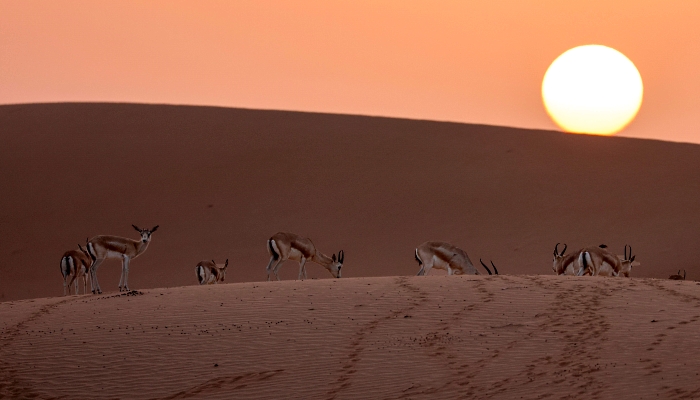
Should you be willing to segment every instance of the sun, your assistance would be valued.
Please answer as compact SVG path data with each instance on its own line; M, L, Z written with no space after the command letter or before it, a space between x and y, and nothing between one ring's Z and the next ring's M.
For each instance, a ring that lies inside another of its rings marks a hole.
M603 135L612 135L624 129L636 116L642 103L643 89L642 79L636 67L625 55L614 49L600 45L585 45L570 49L554 60L546 72L542 84L542 96L546 110L555 123L567 132Z

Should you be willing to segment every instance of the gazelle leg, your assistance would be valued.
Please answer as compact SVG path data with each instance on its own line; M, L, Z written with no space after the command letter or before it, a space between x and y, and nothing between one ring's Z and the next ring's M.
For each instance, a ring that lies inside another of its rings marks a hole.
M300 265L300 269L299 273L298 280L303 280L304 274L304 267L306 260L306 258L302 257L299 263Z
M99 284L97 277L97 270L100 265L104 260L105 259L95 259L94 263L90 269L91 285L92 293L95 294L95 293L100 294L102 293Z
M271 279L271 275L273 271L272 266L275 260L275 256L271 256L271 258L266 268L267 276L267 281L270 281Z
M424 263L422 270L423 270L423 275L426 276L427 276L429 272L432 268L433 267L432 262L428 263Z
M123 271L124 277L123 288L125 292L131 291L130 290L128 286L129 262L130 260L129 258L125 256L123 259Z
M448 266L447 269L448 275L452 275L454 274L454 270Z
M283 262L284 261L281 257L273 269L274 274L276 277L279 282L281 280L278 275L278 270Z
M64 291L64 296L68 295L67 294L67 287L68 285L66 277L64 277L64 281L63 285Z
M125 259L123 255L122 258L122 267L120 279L119 284L119 291L122 292L122 289L124 285L125 266Z

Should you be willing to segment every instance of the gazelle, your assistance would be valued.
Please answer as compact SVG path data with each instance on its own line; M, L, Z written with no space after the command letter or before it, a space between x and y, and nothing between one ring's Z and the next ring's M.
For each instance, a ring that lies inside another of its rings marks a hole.
M61 258L60 267L63 278L64 296L71 293L70 292L71 285L75 282L75 294L79 294L79 280L82 280L84 289L83 293L87 293L87 276L93 263L93 259L89 255L87 251L79 244L78 245L80 251L72 250L65 252ZM67 278L72 277L69 282Z
M420 269L417 276L427 275L431 268L447 270L448 275L480 275L479 271L473 265L466 252L459 248L448 243L442 242L431 242L429 241L422 244L415 249L415 258L419 265ZM482 263L487 270L491 274L487 267Z
M602 245L595 247L590 247L582 249L578 256L577 269L577 276L582 276L586 275L595 276L618 276L621 268L621 262L619 258L608 250L607 251L607 246Z
M209 284L216 284L224 281L228 264L228 260L227 258L224 265L216 264L214 260L209 260L201 261L195 268L196 274L200 285Z
M274 274L279 282L278 270L283 262L287 260L293 260L299 262L300 268L298 279L301 280L307 278L305 263L311 261L322 266L327 269L332 276L336 278L341 278L341 270L344 259L344 253L341 249L336 260L336 254L329 257L317 250L311 240L292 233L278 232L267 241L267 247L271 258L266 268L267 276L267 280L271 281L271 274Z
M680 271L682 270L678 270L678 273L670 276L669 279L672 280L685 280L686 278L686 272L687 271L683 270L684 274L682 275L680 275Z
M90 271L92 292L102 293L97 277L97 271L102 262L106 259L122 259L122 273L120 278L119 287L120 291L129 291L128 282L129 265L130 261L145 252L150 242L152 233L157 230L158 225L151 229L141 229L134 225L131 226L140 233L142 239L136 240L115 236L109 236L103 235L94 237L88 240L87 246L87 250L94 262Z
M564 244L564 248L559 254L558 247L560 243L556 243L553 255L553 263L552 268L557 275L576 275L577 269L577 263L580 252L575 252L565 256L567 246L568 245Z
M620 270L618 276L621 277L630 277L631 271L633 266L638 266L641 264L635 261L635 256L632 255L632 250L631 246L625 245L624 252L624 256L617 256L620 260ZM627 253L627 249L629 246L629 256Z

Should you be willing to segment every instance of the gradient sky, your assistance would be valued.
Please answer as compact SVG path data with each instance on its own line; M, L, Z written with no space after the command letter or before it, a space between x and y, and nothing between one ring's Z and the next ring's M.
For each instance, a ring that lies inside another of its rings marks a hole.
M408 0L204 1L160 1L106 0L66 1L0 0L0 104L77 101L166 103L312 111L402 117L549 129L558 129L545 112L541 98L541 82L548 65L565 50L582 44L601 44L620 50L636 64L646 87L640 115L619 135L700 143L700 0L647 1L643 0L548 0L420 1Z

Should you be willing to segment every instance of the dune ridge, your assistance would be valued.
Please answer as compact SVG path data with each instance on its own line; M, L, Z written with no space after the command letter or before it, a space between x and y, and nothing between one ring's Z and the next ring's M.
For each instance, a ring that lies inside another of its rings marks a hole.
M100 233L136 238L130 224L160 227L147 251L131 263L129 284L136 289L197 284L193 266L203 259L231 259L227 282L262 281L268 259L265 241L277 231L288 231L312 238L319 250L329 255L345 249L344 277L415 275L419 269L412 256L416 246L428 240L444 240L466 250L472 260L493 260L503 274L551 274L551 255L555 242L568 243L569 250L604 243L621 255L624 244L630 244L642 265L633 271L633 276L665 278L683 268L693 280L700 274L696 250L700 224L700 146L616 137L606 138L502 127L373 117L167 105L66 103L0 106L0 189L0 301L62 295L59 259L63 252ZM118 262L108 261L100 268L99 279L105 291L116 290L120 271ZM299 268L291 261L281 268L282 279L296 278ZM324 269L312 264L307 267L310 279L330 277Z

